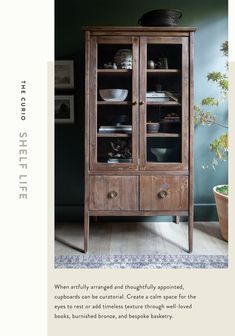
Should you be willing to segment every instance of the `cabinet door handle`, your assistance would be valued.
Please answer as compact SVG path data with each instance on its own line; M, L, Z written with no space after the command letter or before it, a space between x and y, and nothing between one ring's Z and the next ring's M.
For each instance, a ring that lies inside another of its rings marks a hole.
M145 103L145 101L140 101L139 103L140 105L144 105Z
M107 196L109 197L107 198L113 199L117 197L118 195L119 194L115 191L111 191L109 192L108 192Z
M158 193L158 197L162 199L167 197L168 196L168 192L165 190L163 190Z
M137 103L137 101L133 101L132 104L132 105L136 105Z

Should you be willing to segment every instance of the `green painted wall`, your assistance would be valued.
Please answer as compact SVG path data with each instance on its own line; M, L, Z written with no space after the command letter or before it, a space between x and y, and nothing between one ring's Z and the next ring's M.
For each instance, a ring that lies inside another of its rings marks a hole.
M138 20L146 11L158 8L176 8L182 10L183 14L180 25L185 26L196 26L198 30L195 36L195 104L206 95L215 95L219 93L216 87L206 81L207 72L216 70L224 71L224 59L219 53L219 49L222 42L227 39L227 0L200 0L196 1L180 0L147 0L143 1L137 0L121 0L117 1L105 0L89 0L85 1L73 0L55 0L55 59L75 59L75 94L76 124L56 126L55 164L56 208L57 220L76 220L82 213L84 187L83 183L84 113L84 41L81 27L85 25L137 25ZM222 131L213 125L209 129L201 127L195 130L195 219L211 220L216 218L212 188L216 184L227 183L227 164L224 163L214 171L213 169L203 170L201 165L207 162L209 154L208 145ZM227 111L227 106L225 102L219 112ZM226 122L226 113L222 113Z

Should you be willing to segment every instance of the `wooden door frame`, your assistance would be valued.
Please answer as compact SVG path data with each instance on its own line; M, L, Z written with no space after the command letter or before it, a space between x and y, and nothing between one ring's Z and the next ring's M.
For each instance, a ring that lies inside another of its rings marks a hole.
M94 79L89 81L89 112L90 152L89 159L90 163L90 171L113 171L117 170L122 171L130 171L138 169L139 147L139 115L138 111L139 89L139 79L138 75L139 67L139 37L107 36L91 36L90 40L91 45L90 52L89 62L90 78ZM97 111L98 113L97 106L97 58L98 44L131 44L132 46L133 61L132 68L132 99L131 103L132 113L132 163L118 164L117 163L113 164L101 163L97 162Z
M163 170L167 170L171 171L176 170L187 170L189 166L188 162L189 144L189 116L190 112L189 95L188 87L189 85L189 65L188 56L189 54L188 37L160 36L156 37L142 36L140 38L140 76L139 80L140 86L139 90L140 94L140 101L144 103L140 107L139 111L140 115L140 170L156 171ZM146 99L147 77L146 73L147 65L147 44L182 44L182 106L181 111L182 111L181 134L181 162L177 163L151 163L147 162L147 148L146 125L147 108Z

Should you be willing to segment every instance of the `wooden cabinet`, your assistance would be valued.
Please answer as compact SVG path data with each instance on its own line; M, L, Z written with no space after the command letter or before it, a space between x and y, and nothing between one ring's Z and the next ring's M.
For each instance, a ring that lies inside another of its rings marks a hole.
M139 216L157 215L188 216L189 238L189 252L192 252L193 210L193 35L196 28L170 27L85 27L86 47L86 93L85 116L85 184L84 245L85 253L88 248L90 216Z

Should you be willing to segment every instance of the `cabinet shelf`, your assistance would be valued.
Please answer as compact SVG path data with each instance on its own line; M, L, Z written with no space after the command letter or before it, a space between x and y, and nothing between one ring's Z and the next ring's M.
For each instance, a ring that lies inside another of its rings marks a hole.
M179 73L182 71L178 69L147 69L147 73L150 74L166 74Z
M147 137L180 137L180 134L178 133L164 133L158 132L160 133L147 133Z
M147 101L146 104L152 106L156 105L161 106L173 106L171 105L176 106L180 106L182 105L178 102L173 101L161 102L155 102L155 101L153 102Z
M108 75L121 76L126 75L128 76L132 74L132 70L130 69L97 69L97 73L101 75L110 76Z
M129 101L97 101L97 105L131 105L131 102Z
M118 137L116 138L123 137L129 137L132 135L129 133L97 133L97 137L100 138L105 138Z

